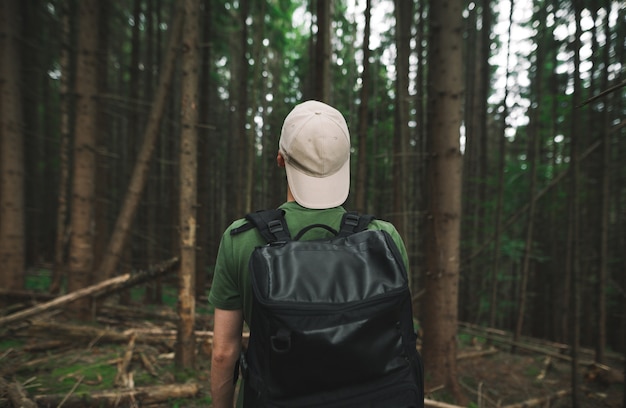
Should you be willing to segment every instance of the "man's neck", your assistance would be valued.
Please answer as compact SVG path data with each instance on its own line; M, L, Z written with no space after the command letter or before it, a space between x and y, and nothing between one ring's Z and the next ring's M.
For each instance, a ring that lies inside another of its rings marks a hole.
M291 202L295 201L295 198L294 198L290 188L287 185L287 202Z

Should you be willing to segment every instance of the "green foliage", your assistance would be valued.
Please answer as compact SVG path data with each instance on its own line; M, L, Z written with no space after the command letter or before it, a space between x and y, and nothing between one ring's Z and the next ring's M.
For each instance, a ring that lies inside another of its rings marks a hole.
M464 333L459 333L457 337L459 342L461 346L473 346L476 341L479 343L483 344L487 341L483 338L477 337L473 335Z
M116 366L109 362L107 355L93 361L87 352L83 352L68 361L64 361L56 360L55 363L50 365L50 375L45 377L39 378L43 388L49 387L57 392L66 392L73 388L77 381L82 378L82 382L77 388L75 392L79 395L84 392L87 396L92 390L104 390L113 388L117 370ZM119 354L124 353L121 348ZM38 367L41 369L46 367Z
M30 290L38 292L43 292L47 291L51 283L51 271L47 269L40 269L32 273L30 273L25 276L25 286L26 290Z
M24 341L23 340L13 339L4 339L0 341L0 352L5 352L11 349L17 348L23 345Z

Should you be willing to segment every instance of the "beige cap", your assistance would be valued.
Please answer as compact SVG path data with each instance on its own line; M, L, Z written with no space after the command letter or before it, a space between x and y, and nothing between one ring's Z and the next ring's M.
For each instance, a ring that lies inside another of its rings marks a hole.
M348 196L350 184L350 135L345 119L339 111L329 105L316 101L308 101L298 105L289 113L284 122L279 143L279 149L284 159L289 186L296 202L306 208L317 209L331 208L343 204Z

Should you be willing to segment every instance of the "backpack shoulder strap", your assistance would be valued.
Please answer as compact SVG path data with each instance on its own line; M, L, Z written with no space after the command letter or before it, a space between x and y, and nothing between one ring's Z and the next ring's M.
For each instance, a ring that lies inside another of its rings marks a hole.
M356 212L347 212L343 215L342 219L339 232L337 236L340 237L345 237L355 233L360 232L366 230L371 221L372 221L376 218L370 214L360 214Z
M251 229L256 228L263 237L268 243L280 241L291 241L291 236L284 217L284 210L280 209L274 209L270 210L263 210L247 214L244 218L249 222L237 228L231 230L231 236Z

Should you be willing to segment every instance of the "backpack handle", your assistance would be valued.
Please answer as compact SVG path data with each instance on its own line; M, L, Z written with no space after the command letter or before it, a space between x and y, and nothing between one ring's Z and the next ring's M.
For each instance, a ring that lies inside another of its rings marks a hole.
M325 229L330 232L335 236L339 233L335 229L327 225L323 224L312 224L305 227L301 230L298 233L294 238L294 240L298 240L305 234L310 230L314 228L321 228Z

